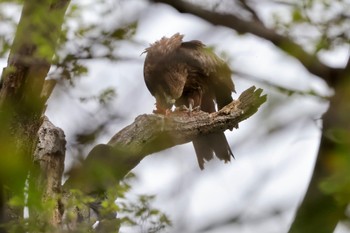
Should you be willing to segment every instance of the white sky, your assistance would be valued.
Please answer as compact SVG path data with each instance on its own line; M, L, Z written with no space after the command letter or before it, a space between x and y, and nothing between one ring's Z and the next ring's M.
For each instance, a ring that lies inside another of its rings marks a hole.
M133 186L132 194L157 194L155 206L169 215L174 222L174 232L181 228L181 223L188 223L187 233L238 214L247 222L207 232L274 233L286 232L296 209L306 189L311 173L316 154L320 136L319 127L315 122L327 108L327 104L320 101L316 98L295 96L289 97L270 91L269 96L285 103L284 107L270 115L262 114L272 103L265 104L256 115L241 123L239 129L226 132L227 136L236 159L229 164L223 164L215 160L208 163L204 171L199 170L192 144L181 145L147 157L140 164L134 171L139 179ZM231 30L221 27L214 27L202 20L187 14L180 14L166 5L155 5L149 8L142 2L134 0L131 5L125 4L118 6L121 12L137 12L140 18L135 39L145 43L140 45L123 45L119 51L136 58L135 61L114 63L103 61L89 62L89 76L79 80L75 88L69 91L58 89L49 103L47 114L53 123L62 128L66 133L68 144L72 143L74 131L85 126L84 121L99 122L105 113L99 111L98 105L92 103L82 104L75 98L97 94L106 87L115 86L117 93L114 110L122 115L122 119L108 128L109 132L103 137L98 139L98 143L106 143L112 135L132 122L137 115L151 113L154 107L154 100L144 84L142 71L144 56L139 57L145 47L164 36L170 36L177 32L185 34L185 40L198 39L211 46L215 45L218 52L224 52L229 55L231 67L284 86L302 90L315 89L323 93L328 92L324 83L308 74L299 63L278 51L269 43L250 35L238 36ZM336 52L323 54L322 59L336 66L344 65L349 51L339 48ZM249 86L260 85L238 77L233 77L238 95ZM266 137L265 132L270 128L282 124L281 117L290 123L285 131ZM273 219L263 219L274 209L285 208L286 212ZM67 153L67 165L71 162L69 147ZM350 232L339 227L335 233ZM263 14L268 15L269 8L264 7ZM5 61L1 59L0 68L5 66Z

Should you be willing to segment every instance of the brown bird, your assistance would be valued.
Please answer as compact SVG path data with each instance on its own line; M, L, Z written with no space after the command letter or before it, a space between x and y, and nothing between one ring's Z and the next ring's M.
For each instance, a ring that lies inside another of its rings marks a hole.
M231 76L231 71L227 64L217 56L201 42L197 40L182 42L184 36L178 33L169 38L164 37L152 44L144 50L147 54L144 65L144 78L147 87L156 100L156 108L155 113L168 114L174 105L177 107L184 106L191 112L194 109L199 109L206 112L212 112L216 111L216 102L218 110L233 101L231 94L236 91ZM226 138L223 132L202 136L198 136L193 142L200 169L204 169L204 162L212 159L214 154L221 160L228 162L233 155Z

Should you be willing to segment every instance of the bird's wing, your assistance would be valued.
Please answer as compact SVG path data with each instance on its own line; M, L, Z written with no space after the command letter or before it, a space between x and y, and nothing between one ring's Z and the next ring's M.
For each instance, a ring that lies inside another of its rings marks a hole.
M191 41L187 42L183 42L179 50L179 54L186 63L191 67L190 69L192 73L196 73L200 76L208 77L210 86L209 88L213 90L219 109L232 101L231 93L236 91L235 90L234 84L231 78L232 73L228 65L214 53L214 52L199 41Z
M164 38L148 47L146 50L147 55L144 64L144 79L147 87L156 100L157 109L163 110L171 108L174 103L174 101L181 97L187 78L187 72L186 65L177 54L177 50L182 43L178 41L182 38L176 35L170 38Z
M187 73L186 67L184 63L177 60L176 56L175 56L171 55L164 56L161 60L155 60L147 56L145 61L144 68L144 77L146 85L149 90L154 97L159 91L165 92L169 96L176 99L180 97L184 86L186 81Z

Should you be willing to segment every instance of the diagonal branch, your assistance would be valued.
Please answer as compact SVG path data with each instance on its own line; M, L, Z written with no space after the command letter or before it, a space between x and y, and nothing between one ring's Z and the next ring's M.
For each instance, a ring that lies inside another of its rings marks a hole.
M200 135L210 134L216 132L220 132L237 127L239 123L253 115L266 100L266 95L261 95L263 90L252 87L242 93L239 98L223 108L220 111L209 114L204 112L194 112L191 117L185 112L174 113L169 116L157 115L155 114L138 116L132 124L126 127L112 137L108 144L102 144L97 146L91 151L81 167L73 169L70 173L70 177L65 184L65 189L70 188L80 189L86 193L103 192L110 185L121 179L145 157L151 154L177 145L186 143L191 141ZM101 169L103 169L105 176L101 175Z
M330 96L326 95L319 94L317 91L311 88L308 90L298 90L297 88L293 88L285 87L282 85L280 85L271 81L267 79L264 79L260 77L247 73L241 71L235 70L234 73L235 74L247 80L253 81L255 83L262 84L260 85L266 86L288 96L295 94L303 96L311 96L319 98L320 100L324 100L328 101L330 98Z
M262 21L256 11L248 4L246 0L239 0L239 2L245 10L247 10L252 16L255 21L259 23L262 23Z
M196 5L179 0L178 1L166 0L153 0L153 2L165 3L173 7L182 13L189 13L204 19L213 24L225 26L233 29L239 33L249 33L269 41L286 53L300 61L301 64L311 73L325 80L329 85L334 86L344 70L330 67L321 62L317 57L306 52L300 45L296 43L289 37L279 34L274 30L266 27L262 24L251 21L244 20L232 14L220 13L215 12L203 9Z
M118 133L107 143L114 147L126 147L132 149L133 153L142 156L160 151L173 146L186 143L191 141L198 136L217 132L236 127L238 123L246 119L255 113L260 105L266 100L266 96L259 96L263 90L252 87L241 94L238 100L234 101L219 111L210 114L205 112L196 112L190 117L187 112L175 113L169 117L161 115L142 115L136 118L135 122ZM134 137L136 132L137 138Z

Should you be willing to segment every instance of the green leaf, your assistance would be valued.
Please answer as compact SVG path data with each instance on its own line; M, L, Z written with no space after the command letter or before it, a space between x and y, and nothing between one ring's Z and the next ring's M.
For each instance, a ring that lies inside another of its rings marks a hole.
M304 21L304 18L302 14L300 9L295 8L292 13L292 20L295 22L300 22Z

